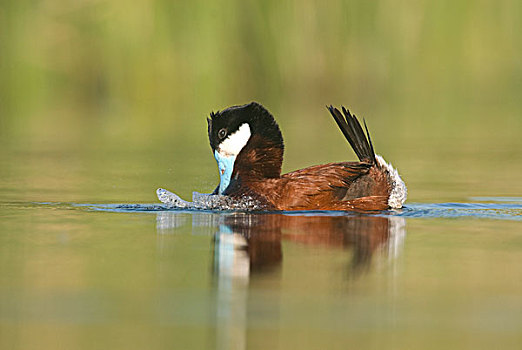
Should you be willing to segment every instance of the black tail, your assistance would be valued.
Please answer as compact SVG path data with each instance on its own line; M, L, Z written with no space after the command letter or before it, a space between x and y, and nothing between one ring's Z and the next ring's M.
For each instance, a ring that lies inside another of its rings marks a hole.
M365 121L364 123L366 134L364 132L357 118L342 106L343 116L338 109L330 105L328 109L347 140L350 144L360 161L367 162L372 164L375 163L375 154L369 133Z

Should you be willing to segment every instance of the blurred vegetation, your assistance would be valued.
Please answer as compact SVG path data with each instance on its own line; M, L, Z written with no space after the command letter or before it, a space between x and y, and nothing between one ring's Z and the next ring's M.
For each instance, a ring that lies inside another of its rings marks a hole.
M446 129L450 132L491 118L505 126L513 122L519 128L522 103L522 4L519 0L489 1L454 0L436 1L287 1L190 1L141 0L130 3L121 0L45 1L3 1L0 10L0 86L2 135L26 136L78 134L87 129L108 137L125 136L137 141L187 132L196 133L209 111L254 100L264 103L280 118L291 124L295 122L312 123L319 113L324 114L324 104L346 104L372 120L386 120L411 132L430 133Z
M518 0L427 0L281 1L195 1L138 0L131 3L120 0L49 1L3 0L0 4L0 144L3 149L53 150L46 155L32 154L33 165L41 173L49 159L62 159L64 150L82 150L66 157L87 169L100 169L100 178L121 157L122 173L129 177L128 167L141 159L149 171L179 181L180 167L203 166L194 172L206 175L204 188L213 189L216 173L206 138L206 117L210 111L255 100L267 106L281 125L287 146L284 170L335 160L352 159L348 147L324 108L326 104L345 105L367 120L378 152L397 165L420 198L431 199L443 181L453 189L471 193L511 194L521 188L515 178L522 170L522 97L522 3ZM197 183L184 183L183 192L198 189ZM152 159L148 152L171 151ZM164 170L166 160L178 168ZM113 150L130 149L124 156ZM58 178L50 168L49 179ZM18 154L13 159L25 162ZM152 182L148 177L138 183ZM90 173L83 178L94 179Z

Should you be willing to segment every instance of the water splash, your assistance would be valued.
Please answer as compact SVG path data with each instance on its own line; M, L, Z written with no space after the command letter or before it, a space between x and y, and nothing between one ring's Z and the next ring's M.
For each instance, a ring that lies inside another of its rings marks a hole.
M246 196L240 199L233 199L227 196L220 195L204 194L196 192L193 192L192 202L189 202L182 199L177 195L171 192L161 188L160 187L157 191L158 199L169 208L174 209L210 210L243 210L247 211L262 210L264 209L259 202L250 197Z

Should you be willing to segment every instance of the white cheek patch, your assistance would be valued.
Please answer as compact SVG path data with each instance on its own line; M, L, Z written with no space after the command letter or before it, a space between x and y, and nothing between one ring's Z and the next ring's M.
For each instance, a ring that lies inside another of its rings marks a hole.
M237 156L243 148L247 143L251 135L250 127L249 127L248 123L243 123L236 132L230 135L220 144L218 148L218 152L223 156Z

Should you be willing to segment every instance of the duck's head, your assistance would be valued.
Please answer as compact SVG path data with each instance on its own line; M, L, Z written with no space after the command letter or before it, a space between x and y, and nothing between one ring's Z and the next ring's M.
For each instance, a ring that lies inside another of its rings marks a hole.
M280 176L284 148L282 136L279 128L272 115L260 104L253 102L245 105L235 106L213 113L207 118L208 124L208 131L210 144L218 165L220 176L219 194L223 194L232 180L239 180L246 179L253 180L267 178L276 178Z

